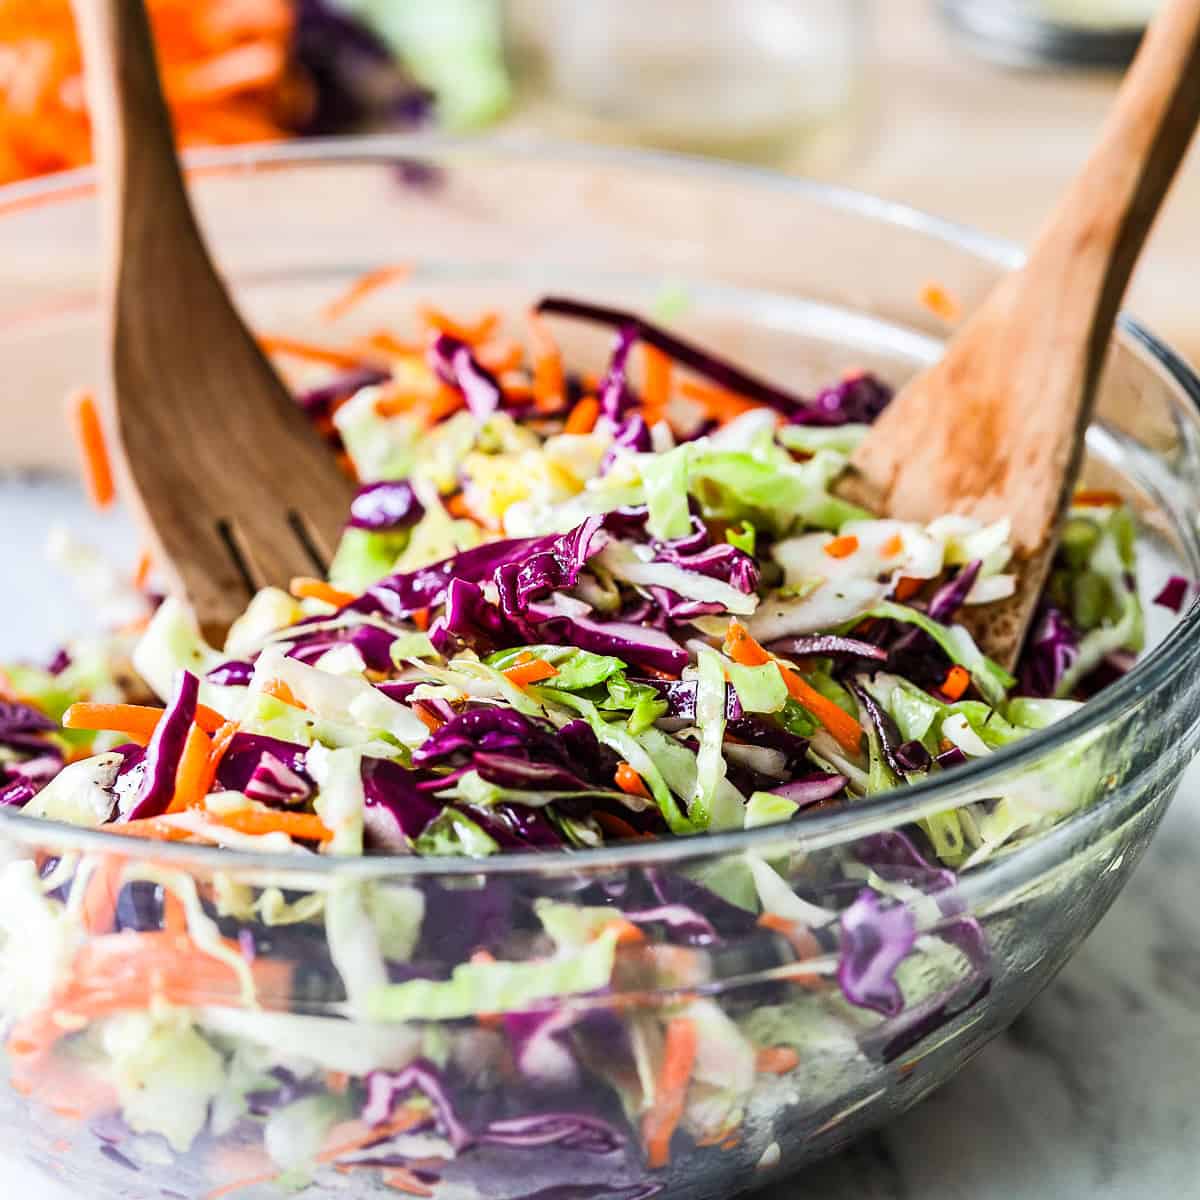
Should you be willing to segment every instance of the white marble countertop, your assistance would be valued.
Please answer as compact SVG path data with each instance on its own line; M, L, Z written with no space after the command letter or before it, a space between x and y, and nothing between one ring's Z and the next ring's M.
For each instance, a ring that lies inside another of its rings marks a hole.
M1059 977L1009 1030L939 1092L911 1112L843 1154L764 1194L768 1200L980 1200L1200 1200L1200 1104L1200 903L1200 763L1192 769L1149 852L1115 906ZM5 548L24 566L20 605L0 594L0 659L49 645L77 621L77 611L39 551L48 517L66 512L82 536L101 540L118 559L134 557L131 540L114 517L82 513L70 489L46 481L20 489L0 478L0 511L5 512ZM0 1200L68 1200L64 1192L16 1163L0 1161Z

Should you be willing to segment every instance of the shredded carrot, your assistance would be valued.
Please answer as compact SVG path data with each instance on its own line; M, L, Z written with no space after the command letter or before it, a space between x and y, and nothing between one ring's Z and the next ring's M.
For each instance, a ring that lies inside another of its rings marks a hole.
M325 1084L328 1091L335 1094L343 1094L349 1089L350 1077L345 1071L328 1070L325 1074Z
M433 733L437 732L445 723L441 718L431 711L422 703L418 701L412 705L414 713L423 724Z
M93 393L82 390L73 393L69 399L69 407L72 426L79 453L86 487L93 506L102 509L109 507L115 499L113 476L100 417Z
M330 322L338 321L375 291L408 278L411 274L411 267L404 265L392 265L367 272L354 281L343 293L326 305L321 314L324 320Z
M616 945L627 946L641 945L647 941L646 934L639 926L624 918L618 918L606 924L601 932L615 934Z
M402 358L420 356L424 351L419 344L404 341L388 330L376 330L362 340L362 344L370 350L381 352L389 356Z
M566 385L562 353L547 325L536 312L532 311L527 315L533 349L533 386L535 405L539 412L557 412L563 407L566 397Z
M228 751L239 728L238 723L230 721L223 724L213 736L211 752L206 766L205 779L202 795L207 795L214 785L220 765Z
M959 700L967 690L971 682L970 673L960 665L955 664L948 671L940 687L943 694L952 702Z
M647 408L661 410L665 409L670 399L672 385L673 363L670 357L656 347L643 343L642 352L644 369L643 390L643 400Z
M143 550L139 556L132 580L133 586L136 590L142 591L146 588L153 566L153 561L149 551Z
M352 457L346 451L338 451L335 455L335 461L342 472L353 481L358 482L359 478L357 468Z
M244 809L226 813L208 813L208 819L214 823L247 835L260 836L277 832L284 833L296 840L326 842L333 838L333 833L316 814L253 809Z
M387 1187L405 1194L418 1197L431 1197L435 1195L433 1189L422 1183L420 1179L410 1171L404 1168L394 1167L386 1170L382 1176L382 1181Z
M576 403L567 417L563 429L564 434L583 435L592 432L600 415L600 402L596 397L588 395L583 397Z
M162 717L164 709L151 706L81 702L70 706L63 716L62 725L68 729L107 731L123 733L135 740L149 740ZM205 705L197 705L195 721L206 734L214 732L226 721L223 716Z
M341 1157L405 1132L427 1119L424 1111L410 1107L403 1107L388 1122L374 1126L366 1126L360 1121L349 1121L334 1127L327 1136L325 1146L317 1156L317 1163L330 1163Z
M457 519L470 519L472 515L465 496L462 492L458 492L445 502L445 508L450 515Z
M903 552L904 546L903 538L899 534L895 534L884 542L880 549L881 555L886 558L892 558L898 556Z
M424 418L426 426L432 427L465 407L465 399L462 393L453 388L443 385L438 388L434 397L425 404Z
M854 755L859 753L863 731L861 724L838 705L818 692L793 670L781 664L779 668L791 697L819 721L847 752Z
M850 754L858 754L863 731L858 721L814 689L793 669L782 663L776 663L790 695L817 719ZM746 666L758 666L771 661L771 657L736 619L731 619L726 638L726 650L735 661Z
M756 1057L756 1067L759 1073L781 1075L789 1073L799 1065L800 1059L798 1054L793 1048L784 1046L773 1046L760 1049Z
M926 581L911 577L902 576L898 579L894 589L894 597L899 602L904 602L916 595L922 588Z
M653 840L653 835L639 831L621 817L601 810L595 810L592 815L594 819L609 836L625 840Z
M177 934L186 934L188 926L186 910L182 902L176 894L169 889L164 889L162 925L163 930Z
M167 812L179 812L202 803L207 790L208 765L212 750L212 740L194 723L189 731L182 755L177 768L174 793Z
M962 312L961 303L943 286L934 282L929 282L922 287L919 298L922 305L931 313L947 323L954 323L960 319Z
M503 673L507 679L517 687L526 687L552 678L558 674L557 668L545 660L534 658L530 661L519 663L506 669Z
M278 1178L278 1172L270 1172L237 1180L221 1186L205 1194L202 1200L223 1200L239 1191L260 1185L274 1183Z
M618 788L628 794L650 799L650 794L642 778L635 768L627 762L622 761L615 770L615 782Z
M258 340L262 349L268 353L285 355L344 369L355 369L365 365L364 356L345 350L321 345L303 340L270 334L260 334Z
M421 306L418 311L423 322L438 333L451 337L470 346L475 346L485 341L495 333L501 323L499 313L491 312L485 313L475 324L467 324L456 321L440 311L430 306Z
M262 689L263 693L293 707L302 708L305 707L298 699L288 684L282 680L274 678L265 682Z
M726 650L736 663L747 666L759 666L771 661L771 657L740 622L735 619L731 619L726 636Z
M694 1022L685 1018L673 1018L667 1025L662 1064L656 1082L654 1107L643 1117L642 1132L649 1169L661 1169L670 1163L670 1142L683 1114L687 1091L696 1059L698 1040Z
M736 393L692 380L685 380L679 386L680 395L702 406L706 417L724 424L747 411L760 407L757 403Z
M479 362L483 367L497 376L501 376L520 368L524 360L524 349L516 340L509 340L500 342L478 349L476 356ZM510 395L513 389L505 387L506 395Z
M103 827L105 833L121 836L145 838L155 840L171 842L187 840L193 836L191 832L160 818L146 818L109 824Z
M115 927L117 902L127 861L120 855L106 855L94 868L88 880L83 902L82 915L84 927L92 936L110 933Z
M288 588L293 596L300 599L316 599L337 608L343 608L358 598L355 594L343 591L322 580L308 577L293 577Z
M414 611L410 617L411 622L418 630L423 632L428 630L431 620L430 608L423 608Z
M859 547L859 539L853 535L836 536L824 545L824 553L836 559L845 558L855 553Z
M1123 497L1115 491L1094 489L1089 490L1085 489L1076 492L1072 498L1071 504L1082 507L1104 507L1120 505L1124 503Z
M373 405L376 415L385 419L402 416L414 412L424 405L425 397L399 386L391 386L383 389Z

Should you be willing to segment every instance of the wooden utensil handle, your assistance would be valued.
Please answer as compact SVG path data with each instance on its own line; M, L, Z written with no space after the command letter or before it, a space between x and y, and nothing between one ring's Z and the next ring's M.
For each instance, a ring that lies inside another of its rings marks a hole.
M175 153L171 117L154 64L156 60L151 26L143 0L72 0L83 49L97 169L106 176L100 189L109 236L107 246L111 261L110 279L115 280L121 271L138 271L144 263L152 269L155 257L164 249L156 233L179 242L181 211L199 246L199 236Z
M1111 330L1134 266L1163 199L1186 152L1200 116L1200 0L1170 0L1151 25L1092 154L1035 243L1026 272L1061 279L1064 253L1075 257L1077 295L1087 295L1087 271L1094 272L1095 292L1084 381L1085 396L1090 396L1097 384Z

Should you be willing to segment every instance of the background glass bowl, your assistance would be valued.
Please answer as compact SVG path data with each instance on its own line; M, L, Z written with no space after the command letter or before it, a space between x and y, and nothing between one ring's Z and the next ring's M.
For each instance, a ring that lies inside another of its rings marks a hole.
M490 1198L727 1197L828 1153L926 1095L1003 1028L1050 979L1107 909L1145 848L1195 747L1200 706L1200 617L1149 607L1154 646L1135 671L1061 725L937 782L774 829L562 856L512 856L484 862L389 859L301 862L123 840L3 814L0 830L5 859L60 860L57 895L80 902L89 869L112 868L120 921L152 929L163 919L161 889L130 877L151 872L208 896L281 888L290 901L362 888L420 891L428 917L415 954L424 973L447 974L487 938L476 922L498 908L504 913L503 959L534 961L547 953L534 909L538 901L625 903L698 875L739 876L750 853L770 862L797 899L843 911L895 843L885 836L923 816L999 795L1041 796L1049 810L1082 782L1091 803L1032 841L945 886L945 878L916 872L906 900L925 932L910 960L904 1011L890 1018L844 1004L830 978L845 947L838 921L807 937L800 926L734 919L715 943L640 950L603 996L548 999L584 1051L621 1054L631 1037L652 1049L674 1007L699 1000L737 1021L788 1005L780 1023L799 1048L799 1064L787 1075L758 1074L735 1102L746 1114L736 1145L698 1146L680 1134L669 1168L649 1171L609 1089L586 1072L569 1101L621 1126L626 1142L606 1152L561 1141L523 1152L479 1143L450 1168ZM360 272L401 261L414 267L408 283L375 296L345 324L349 333L401 322L419 297L456 312L496 307L518 316L538 294L553 292L672 312L671 323L802 391L856 366L898 382L936 355L946 329L918 303L923 284L937 280L970 309L1017 256L1007 247L878 200L737 168L632 154L380 140L236 151L195 160L194 194L212 243L249 316L264 329L331 338L315 313ZM94 309L97 215L86 173L0 193L0 347L7 383L0 405L0 445L17 463L61 463L60 394L94 377L99 330ZM1088 483L1121 491L1142 516L1145 598L1173 571L1200 577L1194 515L1200 495L1200 384L1166 348L1128 322L1115 348L1089 445ZM66 1112L61 1061L24 1075L19 1053L10 1063L18 1086L0 1093L0 1147L50 1168L89 1197L202 1196L261 1168L261 1127L245 1120L177 1155L158 1137L133 1138L109 1118ZM260 1041L285 1060L339 1045L354 1025L362 1038L350 1075L394 1065L405 1031L358 1020L318 927L265 928L227 916L223 934L254 933L259 963L291 962L291 983L262 989L267 1020L242 1008L235 988L214 985L195 1015L224 1048ZM506 1076L505 1032L443 1022L455 1072L491 1070L495 1097L542 1112L555 1102ZM37 491L9 480L3 502L26 536L47 510ZM39 930L7 920L4 963L37 963ZM602 363L609 335L563 325L573 356ZM66 1091L83 1096L90 1064L75 1054ZM342 1190L346 1180L325 1170L310 1195ZM379 1171L356 1169L357 1196L376 1186ZM326 1021L297 1032L270 1014ZM965 949L949 977L938 946ZM250 1200L279 1191L267 1182L238 1193ZM27 639L1 649L44 650Z

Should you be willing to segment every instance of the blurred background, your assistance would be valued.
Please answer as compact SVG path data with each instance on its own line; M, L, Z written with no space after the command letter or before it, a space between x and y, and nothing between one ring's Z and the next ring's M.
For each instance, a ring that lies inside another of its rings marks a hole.
M149 0L179 138L185 145L213 145L384 129L496 130L517 138L553 137L645 145L742 160L859 187L1024 242L1086 152L1156 0L584 0ZM77 166L90 158L89 127L68 0L0 0L0 184ZM1200 153L1195 153L1135 284L1130 306L1200 365L1200 306L1193 296L1200 255Z

